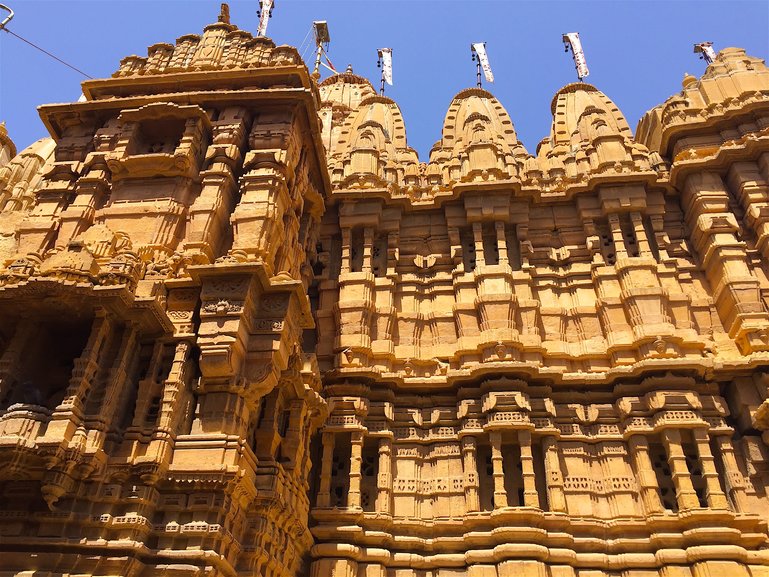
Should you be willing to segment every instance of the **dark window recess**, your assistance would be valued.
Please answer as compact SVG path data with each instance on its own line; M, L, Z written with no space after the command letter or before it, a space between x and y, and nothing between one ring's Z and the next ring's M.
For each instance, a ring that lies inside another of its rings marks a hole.
M152 354L152 346L147 344L141 346L139 353L134 360L127 387L123 392L124 400L123 406L127 409L120 413L118 430L123 431L129 427L134 421L138 396L138 388L139 380L146 377L149 371Z
M661 501L664 508L673 512L678 512L678 507L675 487L672 477L667 454L664 446L660 443L651 443L649 447L649 453L656 476Z
M350 272L358 272L362 271L363 263L363 233L362 229L358 228L353 230L351 235L350 258Z
M261 428L263 422L266 415L267 403L267 397L261 397L260 402L259 413L256 424L256 429Z
M483 223L483 238L484 260L486 265L495 265L499 264L499 249L497 239L496 231L493 223Z
M374 438L370 438L365 441L362 452L361 475L361 506L364 511L374 511L376 506L377 486L378 460L378 440Z
M317 313L319 306L319 300L320 298L318 286L318 281L313 281L308 290L308 295L311 311L316 320L315 327L308 329L304 329L302 333L302 347L304 351L313 351L317 348L318 340L318 330Z
M707 488L706 481L702 473L702 468L698 453L696 446L692 441L682 443L682 447L687 468L689 472L692 484L701 508L708 508L707 495ZM685 436L689 437L691 432L685 431Z
M91 328L91 320L74 324L62 322L41 323L36 333L26 343L23 356L24 362L19 363L16 378L8 388L5 397L0 400L0 410L6 409L11 405L19 403L31 404L53 409L62 402L71 378L75 360L82 354Z
M324 270L326 267L320 258L320 255L325 252L322 242L317 242L315 248L315 252L318 257L312 264L313 273L316 278L319 278L323 276Z
M376 240L373 247L372 263L373 271L375 277L385 277L387 270L388 244L387 235L380 235Z
M478 474L480 507L482 511L491 511L494 507L494 499L493 501L494 488L493 469L490 446L486 445L479 445L477 448L477 462Z
M310 444L311 471L309 481L309 497L311 503L317 504L317 498L320 487L322 464L322 455L323 451L322 440L322 433L316 433L312 438ZM310 519L312 522L312 515Z
M281 437L285 438L288 432L290 421L290 410L283 410L280 414L278 426L278 432Z
M155 154L160 153L173 154L181 141L185 126L185 119L170 118L170 119L147 120L140 123L134 137L134 154Z
M601 243L601 252L607 265L614 265L616 262L616 257L614 244L612 236L607 225L599 226L599 232Z
M710 438L710 446L711 452L714 457L714 462L719 482L721 489L726 495L730 508L736 511L736 507L731 494L726 489L726 477L727 473L723 459L721 450L715 438Z
M156 396L152 398L146 413L145 422L148 425L154 425L156 422L159 414L161 401L161 396Z
M521 251L520 243L515 226L508 224L505 231L506 242L509 264L513 270L518 270L522 269Z
M538 441L532 444L532 453L535 477L535 484L539 500L539 507L544 511L549 511L548 495L547 490L546 473L544 452Z
M508 506L518 507L523 505L523 483L522 468L520 448L518 445L503 441L502 450L505 491L507 495Z
M338 507L342 508L347 507L347 496L349 491L351 449L350 434L336 434L332 465L330 490L331 494L330 499L332 507Z

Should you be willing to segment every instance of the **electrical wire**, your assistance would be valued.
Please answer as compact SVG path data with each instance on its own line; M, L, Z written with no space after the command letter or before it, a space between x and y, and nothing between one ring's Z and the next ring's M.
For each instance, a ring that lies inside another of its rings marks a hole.
M305 61L305 55L312 45L312 42L308 40L310 35L313 31L313 26L311 25L303 41L299 48L300 56L303 61Z
M84 76L89 79L94 79L92 77L81 70L59 58L51 53L30 41L24 38L10 30L6 27L4 25L1 29L40 51L64 65Z
M305 42L306 43L314 27L310 26L304 38L299 46L299 50L300 54L302 50L305 46Z

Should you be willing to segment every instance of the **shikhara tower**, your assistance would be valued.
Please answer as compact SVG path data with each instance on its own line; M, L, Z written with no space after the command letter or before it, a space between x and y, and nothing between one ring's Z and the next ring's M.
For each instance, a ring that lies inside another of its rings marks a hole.
M127 56L111 79L85 81L83 102L43 106L40 113L52 136L18 153L0 126L0 406L0 576L413 577L768 577L769 416L769 69L736 47L722 50L700 79L686 76L681 92L646 114L634 136L620 111L599 89L583 82L562 87L552 100L553 128L531 156L520 143L504 106L483 88L464 89L451 101L440 138L424 164L409 146L399 106L351 71L315 84L296 50L235 28L225 12L201 34L150 47L146 58Z

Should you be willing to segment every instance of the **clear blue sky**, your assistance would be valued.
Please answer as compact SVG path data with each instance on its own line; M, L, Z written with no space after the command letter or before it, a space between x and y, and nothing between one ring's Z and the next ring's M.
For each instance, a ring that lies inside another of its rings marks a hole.
M769 4L766 0L570 1L454 1L278 0L267 33L279 44L300 45L314 20L328 20L332 41L329 53L338 70L349 64L377 85L376 48L388 46L394 49L394 85L385 92L399 103L405 119L408 141L425 161L431 145L438 139L446 110L455 93L475 83L475 71L469 48L470 42L486 41L496 83L483 85L495 94L508 111L524 146L533 153L538 142L548 134L551 120L549 103L558 87L576 80L571 54L564 53L561 34L578 30L582 39L591 73L587 81L597 86L618 104L634 130L641 114L679 90L684 72L700 75L706 65L692 53L693 42L712 40L717 49L736 45L761 58L769 57ZM195 0L72 1L2 0L17 12L9 28L95 77L108 77L117 69L120 58L130 54L146 55L146 47L157 42L171 42L183 34L201 32L204 25L216 21L220 2ZM0 113L19 149L47 134L34 107L44 103L76 101L82 77L6 33L0 32ZM230 1L232 23L255 33L258 1Z

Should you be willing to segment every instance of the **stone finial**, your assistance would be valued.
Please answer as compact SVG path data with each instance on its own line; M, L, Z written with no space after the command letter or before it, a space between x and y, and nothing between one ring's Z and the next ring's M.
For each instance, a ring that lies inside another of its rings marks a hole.
M697 80L696 77L692 76L687 71L684 75L682 82L682 88L686 89L689 86Z
M220 9L220 13L218 17L218 21L226 24L230 24L230 20L229 5L226 3L222 3Z
M346 69L345 72L348 73L353 73L353 69L352 64L348 64Z

